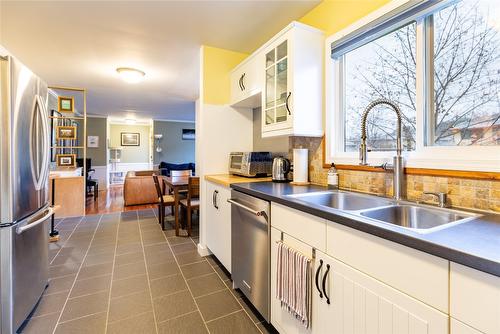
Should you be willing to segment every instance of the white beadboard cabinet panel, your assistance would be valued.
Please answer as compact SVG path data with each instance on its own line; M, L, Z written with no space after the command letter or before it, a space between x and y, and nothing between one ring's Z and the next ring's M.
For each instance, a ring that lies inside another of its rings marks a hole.
M332 222L327 222L327 254L413 297L430 305L443 312L448 313L448 283L449 268L448 261L408 247Z
M315 261L324 260L324 265L321 270L320 277L327 277L325 287L326 295L330 297L330 305L326 301L326 297L319 299L320 302L316 309L317 313L312 324L314 333L346 334L350 333L371 334L448 334L448 315L433 308L331 257L321 252L317 252ZM326 268L328 264L330 268L326 276Z
M500 277L495 276L467 267L452 262L450 276L450 313L451 317L456 319L471 327L488 334L496 334L500 333Z
M305 243L310 245L319 250L326 251L326 221L323 219L285 206L272 202L271 205L271 225L276 228L283 231Z

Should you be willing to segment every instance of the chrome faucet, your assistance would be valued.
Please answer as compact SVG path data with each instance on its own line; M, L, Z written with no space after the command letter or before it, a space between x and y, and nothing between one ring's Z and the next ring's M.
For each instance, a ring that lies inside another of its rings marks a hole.
M424 191L423 194L426 195L431 195L436 197L438 201L438 206L442 208L444 208L448 207L447 200L447 194L442 192L432 192Z
M361 131L360 160L360 165L368 165L367 160L367 143L366 145L367 136L366 125L368 114L375 106L383 104L390 106L395 112L397 117L396 144L396 156L393 157L393 166L385 164L379 166L387 170L392 170L393 174L393 196L395 200L400 200L403 198L405 189L404 170L402 152L402 138L401 125L402 121L400 108L393 102L385 98L381 98L374 101L369 104L364 111L362 116Z

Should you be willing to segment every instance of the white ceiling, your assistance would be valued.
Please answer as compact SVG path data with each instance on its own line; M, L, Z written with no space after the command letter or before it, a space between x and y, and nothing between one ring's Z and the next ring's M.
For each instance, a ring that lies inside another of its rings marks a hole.
M121 117L126 117L185 120L194 120L194 103L199 93L199 47L203 44L243 52L251 52L293 20L298 19L320 1L134 1L1 1L0 3L0 44L16 56L51 85L83 87L88 89L88 113ZM124 83L118 78L115 69L121 66L138 68L146 72L145 80L141 84L132 85Z

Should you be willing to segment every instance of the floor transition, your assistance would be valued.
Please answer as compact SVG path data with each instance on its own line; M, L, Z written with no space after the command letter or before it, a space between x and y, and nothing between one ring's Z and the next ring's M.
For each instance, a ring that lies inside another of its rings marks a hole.
M61 234L60 242L50 244L50 283L34 313L21 333L121 333L142 333L267 333L261 318L247 304L238 292L231 289L231 282L227 274L213 257L204 258L199 256L196 249L197 238L175 237L172 229L162 232L153 209L63 219L58 222L57 228Z

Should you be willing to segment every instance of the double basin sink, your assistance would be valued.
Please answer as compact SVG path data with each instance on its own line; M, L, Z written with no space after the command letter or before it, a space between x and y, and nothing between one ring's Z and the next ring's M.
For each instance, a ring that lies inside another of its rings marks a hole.
M390 224L419 233L428 233L443 229L470 220L479 216L472 213L443 208L438 208L402 201L395 201L374 196L338 191L323 191L300 194L287 195L287 197L318 206L323 207L346 211L358 216L379 222Z

